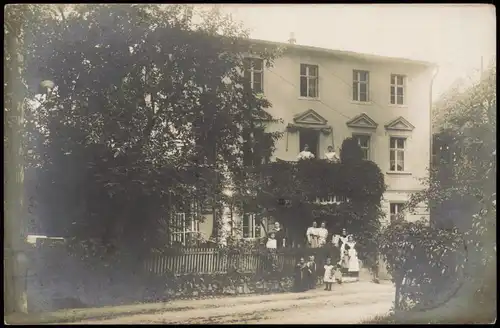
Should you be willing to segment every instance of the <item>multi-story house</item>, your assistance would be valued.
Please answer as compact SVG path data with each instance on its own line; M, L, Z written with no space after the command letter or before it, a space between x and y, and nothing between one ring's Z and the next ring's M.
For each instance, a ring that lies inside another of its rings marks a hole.
M327 147L332 145L338 153L343 140L348 137L356 138L364 153L365 159L375 162L385 175L387 187L382 206L386 214L386 222L398 216L402 206L409 198L410 194L423 188L419 179L426 177L431 159L431 94L432 82L435 75L435 67L432 63L297 45L293 42L281 44L267 41L253 40L257 45L285 46L286 50L280 58L276 59L272 68L267 69L261 59L256 57L247 58L252 62L246 75L255 91L262 93L273 105L267 110L273 117L282 119L284 123L268 125L268 130L284 132L271 159L294 161L306 143L317 158L323 158ZM236 218L232 215L226 220L241 226L244 238L257 238L261 233L251 214ZM409 221L429 216L423 209L415 215L404 214ZM209 228L212 224L204 223Z

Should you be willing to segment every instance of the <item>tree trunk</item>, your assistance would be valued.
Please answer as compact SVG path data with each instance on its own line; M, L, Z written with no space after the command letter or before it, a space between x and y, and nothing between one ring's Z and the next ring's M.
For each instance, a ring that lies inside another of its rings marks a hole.
M395 282L395 294L394 307L395 311L399 311L400 309L400 297L402 280L398 277L396 277Z
M10 121L8 116L5 126L7 128L5 132L7 137L4 152L4 171L5 177L4 184L5 198L4 203L5 207L4 262L4 309L6 314L19 313L27 313L26 282L26 269L27 261L24 249L26 234L25 234L23 206L23 188L24 174L22 146L22 136L23 126L25 86L22 80L22 72L23 58L21 54L20 28L10 31L7 42L8 51L18 55L12 59L15 67L8 79L7 83L13 98L11 102L12 106L8 115L16 120Z

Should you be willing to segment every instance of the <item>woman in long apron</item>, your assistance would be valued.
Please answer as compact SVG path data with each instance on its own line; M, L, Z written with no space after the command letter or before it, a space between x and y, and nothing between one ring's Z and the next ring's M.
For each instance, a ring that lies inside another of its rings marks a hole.
M354 240L352 235L349 235L346 244L348 259L348 265L347 276L354 279L359 280L359 272L360 270L359 259L357 255L357 252L355 248L356 243Z

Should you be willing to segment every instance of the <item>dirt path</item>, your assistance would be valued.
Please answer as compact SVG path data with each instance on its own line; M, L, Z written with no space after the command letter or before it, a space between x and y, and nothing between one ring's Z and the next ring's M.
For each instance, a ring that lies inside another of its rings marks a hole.
M226 300L215 300L211 303L196 301L190 301L192 309L176 311L162 311L152 314L142 314L120 317L112 319L80 322L90 324L112 324L155 323L174 324L241 323L255 324L278 323L316 323L320 324L335 323L357 323L365 319L384 314L390 310L394 296L394 290L392 285L386 284L379 285L370 283L361 282L338 286L331 292L317 290L296 294L284 294L235 298Z

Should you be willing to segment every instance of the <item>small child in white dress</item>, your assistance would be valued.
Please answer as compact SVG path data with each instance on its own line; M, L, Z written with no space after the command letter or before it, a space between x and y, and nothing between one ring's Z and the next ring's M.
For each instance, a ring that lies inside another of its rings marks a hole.
M334 275L335 269L334 265L331 264L331 259L327 257L326 263L324 267L324 275L323 280L325 284L325 291L331 291L332 289L332 285L334 281Z

